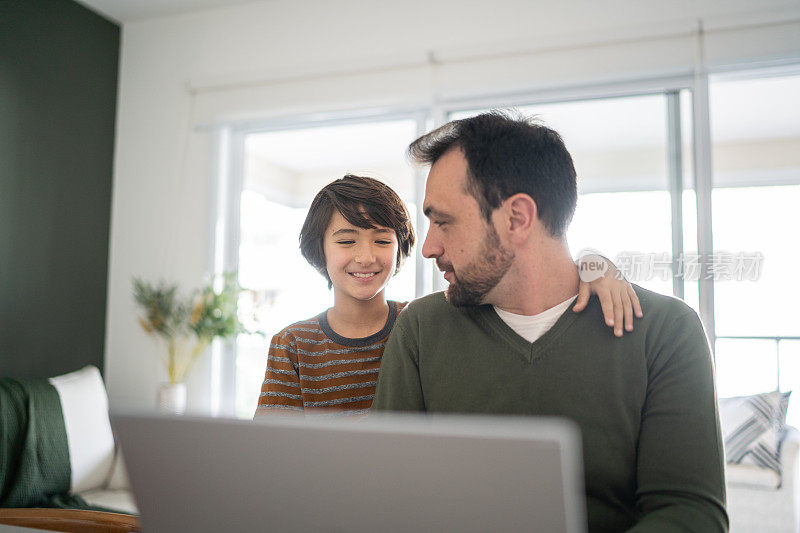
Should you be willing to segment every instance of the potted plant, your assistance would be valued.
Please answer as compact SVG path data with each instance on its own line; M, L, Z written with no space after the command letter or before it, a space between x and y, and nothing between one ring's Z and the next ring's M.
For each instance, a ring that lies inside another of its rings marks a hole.
M166 349L162 356L169 382L160 385L158 393L158 404L161 409L179 414L185 412L186 400L185 381L193 365L215 338L228 338L245 331L238 317L237 302L241 289L234 273L226 273L216 279L209 280L205 285L195 291L187 298L181 298L177 284L168 284L162 281L154 285L139 278L133 278L133 296L142 313L138 321L146 332L162 341Z

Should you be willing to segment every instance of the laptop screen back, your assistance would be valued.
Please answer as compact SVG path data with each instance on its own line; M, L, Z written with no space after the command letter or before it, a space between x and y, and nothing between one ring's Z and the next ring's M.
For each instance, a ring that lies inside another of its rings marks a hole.
M534 530L543 532L586 531L579 434L573 425L556 419L440 416L424 417L407 415L372 417L359 421L310 418L262 418L255 422L220 419L112 415L139 508L144 531L365 531L445 531Z

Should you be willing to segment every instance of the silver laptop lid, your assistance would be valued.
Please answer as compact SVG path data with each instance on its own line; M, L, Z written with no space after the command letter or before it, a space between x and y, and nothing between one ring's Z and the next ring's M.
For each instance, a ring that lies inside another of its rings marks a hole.
M267 417L252 421L112 414L112 421L120 440L134 493L140 510L144 532L308 531L504 531L577 532L586 530L585 506L579 432L573 424L558 419L486 417L384 415L359 421L336 419Z

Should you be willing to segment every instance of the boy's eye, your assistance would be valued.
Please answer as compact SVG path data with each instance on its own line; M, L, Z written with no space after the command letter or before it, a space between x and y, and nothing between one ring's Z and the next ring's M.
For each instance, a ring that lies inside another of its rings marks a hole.
M378 244L384 245L388 245L392 244L392 241L386 240L376 240L375 242Z
M339 244L346 245L354 244L356 242L353 240L341 240L336 242Z

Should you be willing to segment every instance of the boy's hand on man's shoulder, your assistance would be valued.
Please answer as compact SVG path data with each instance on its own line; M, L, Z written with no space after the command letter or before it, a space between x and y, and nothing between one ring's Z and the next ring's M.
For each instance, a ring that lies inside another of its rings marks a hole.
M580 277L579 292L573 311L580 312L586 308L592 293L597 294L602 309L606 324L614 329L614 334L618 337L622 337L623 329L629 332L633 331L633 315L640 319L643 315L640 302L632 286L610 260L597 253L581 253L577 262Z

